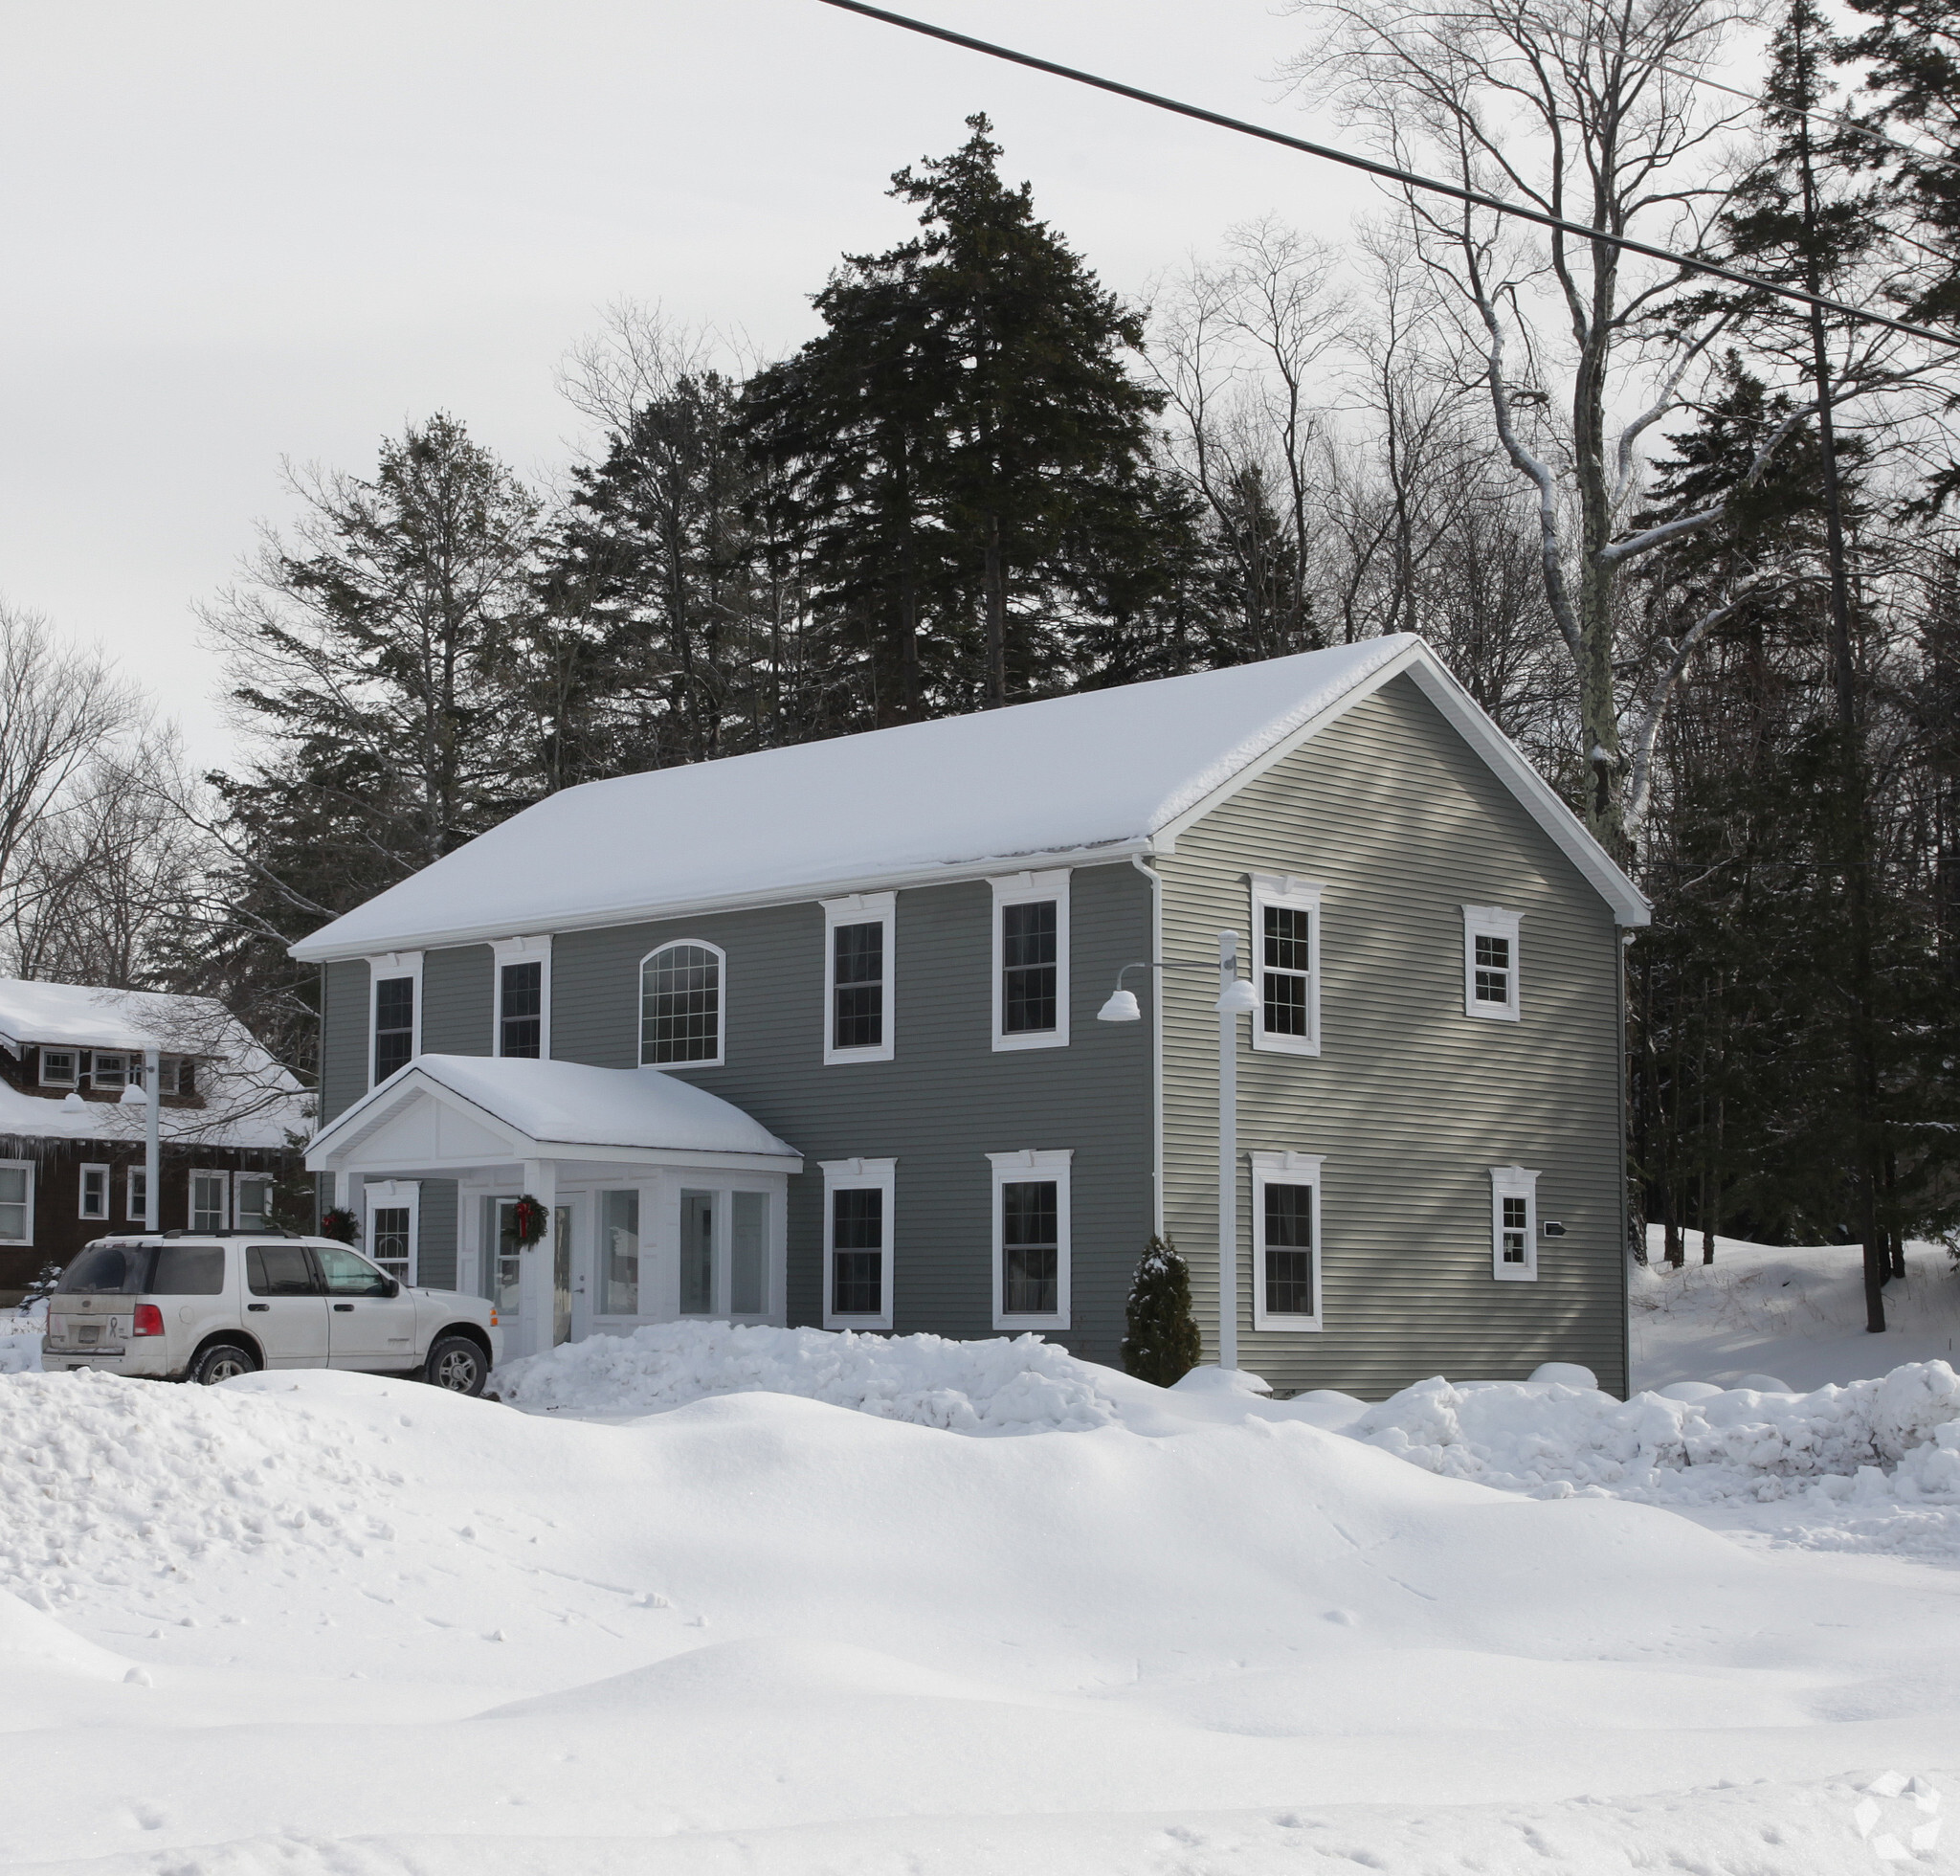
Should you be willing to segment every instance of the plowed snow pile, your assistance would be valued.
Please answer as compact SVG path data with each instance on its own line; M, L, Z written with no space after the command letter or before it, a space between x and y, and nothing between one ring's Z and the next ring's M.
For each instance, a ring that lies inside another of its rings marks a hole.
M1960 1377L1945 1361L1905 1365L1882 1377L1800 1395L1682 1384L1623 1402L1594 1390L1550 1384L1426 1381L1361 1413L1345 1431L1439 1475L1539 1493L1582 1490L1671 1505L1708 1506L1738 1499L1765 1502L1809 1492L1832 1501L1891 1497L1960 1502Z
M1098 1377L1107 1374L1033 1334L966 1343L929 1335L893 1336L704 1323L642 1327L627 1336L595 1336L505 1365L495 1379L501 1399L529 1411L624 1414L645 1413L713 1396L763 1392L795 1396L887 1418L962 1433L1021 1433L1086 1430L1114 1423L1116 1409Z

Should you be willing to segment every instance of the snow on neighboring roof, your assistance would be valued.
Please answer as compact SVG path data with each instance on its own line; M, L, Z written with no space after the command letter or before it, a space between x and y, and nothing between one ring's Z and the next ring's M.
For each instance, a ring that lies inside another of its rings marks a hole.
M766 903L1039 864L1150 851L1175 822L1337 706L1406 668L1610 898L1636 923L1644 918L1639 895L1415 636L1395 635L1326 650L590 783L549 796L291 947L293 956L317 961L651 918L729 904Z
M165 1141L245 1148L281 1148L310 1128L311 1102L292 1074L275 1061L223 1005L209 997L0 978L0 1045L17 1056L31 1045L135 1052L154 1047L166 1054L198 1058L196 1081L203 1106L165 1106L159 1120ZM0 1083L0 1133L16 1137L142 1142L146 1110L141 1102L71 1101L30 1093Z
M313 1151L330 1153L334 1137L356 1134L414 1088L418 1073L537 1143L797 1157L797 1152L741 1109L719 1096L656 1069L612 1069L561 1061L423 1054L341 1114L315 1138Z
M0 1040L17 1053L20 1046L42 1043L59 1047L135 1051L154 1047L177 1054L210 1054L222 1044L227 1054L251 1038L222 1007L211 998L37 981L0 978Z

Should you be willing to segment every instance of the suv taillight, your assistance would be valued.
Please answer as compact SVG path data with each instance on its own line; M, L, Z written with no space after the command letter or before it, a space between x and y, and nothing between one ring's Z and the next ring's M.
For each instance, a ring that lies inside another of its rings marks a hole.
M133 1333L134 1337L160 1336L166 1332L161 1311L156 1305L137 1305L135 1309L133 1323Z

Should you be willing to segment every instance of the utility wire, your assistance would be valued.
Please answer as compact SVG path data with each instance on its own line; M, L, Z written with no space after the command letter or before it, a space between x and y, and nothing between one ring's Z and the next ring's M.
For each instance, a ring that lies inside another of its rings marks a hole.
M1240 120L855 0L820 0L824 4L945 42L1392 180L1411 189L1437 193L1578 237L1674 264L1684 271L1723 279L1741 287L1893 330L1949 348L1960 349L1960 335L1944 333L1633 238L1565 219L1549 212Z

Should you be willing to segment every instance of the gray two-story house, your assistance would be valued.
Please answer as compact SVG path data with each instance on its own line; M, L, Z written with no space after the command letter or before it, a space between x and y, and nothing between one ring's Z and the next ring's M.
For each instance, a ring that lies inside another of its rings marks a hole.
M1153 1231L1171 1235L1190 1261L1208 1360L1223 1353L1281 1388L1333 1387L1375 1396L1429 1374L1517 1377L1548 1358L1587 1364L1608 1388L1625 1389L1620 944L1646 902L1419 639L1393 638L591 784L553 795L294 947L324 971L322 1117L308 1160L397 1268L496 1299L514 1351L686 1317L975 1337L1036 1330L1095 1360L1114 1361L1134 1266ZM546 1231L532 1245L515 1226L525 1195Z

